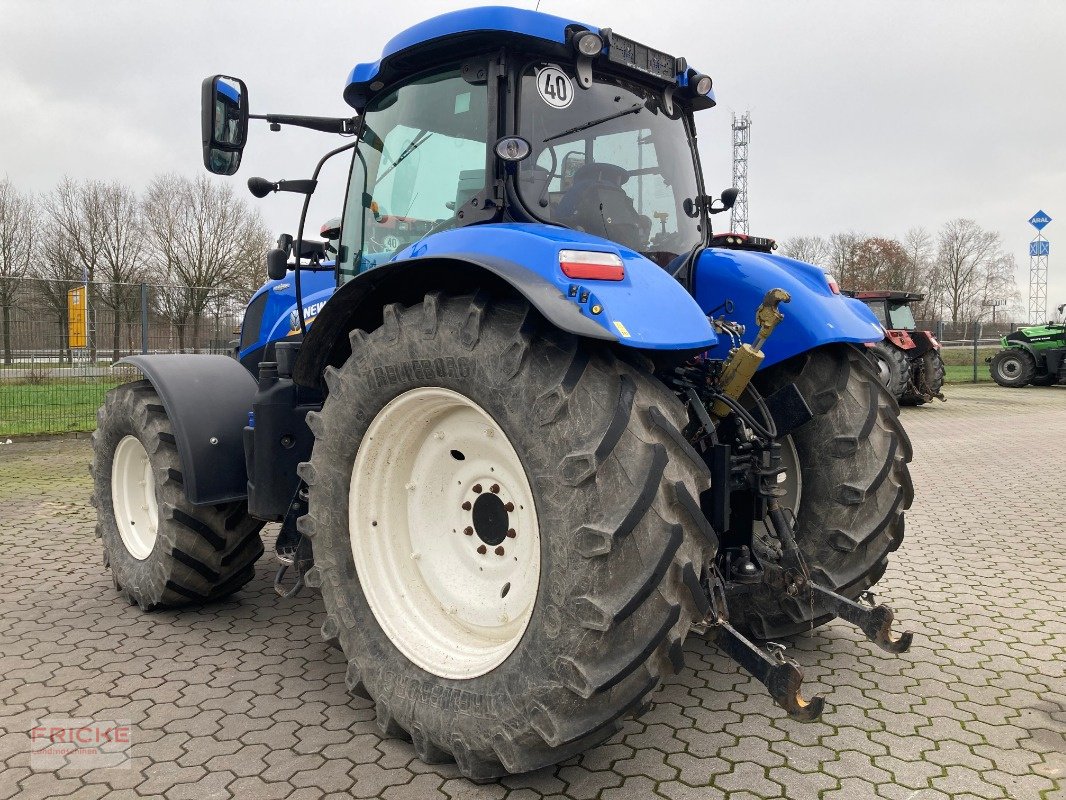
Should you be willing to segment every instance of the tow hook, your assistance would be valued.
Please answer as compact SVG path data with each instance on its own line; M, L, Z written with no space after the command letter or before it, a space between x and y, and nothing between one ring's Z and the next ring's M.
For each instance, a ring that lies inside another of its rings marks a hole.
M869 640L890 653L903 653L909 649L913 639L913 633L907 630L897 636L893 632L894 611L885 604L876 605L876 599L872 592L866 591L860 597L865 604L857 603L811 581L810 588L814 596L818 598L828 611L860 628Z
M741 634L727 622L721 620L716 627L717 641L720 648L750 674L764 684L774 701L786 711L791 718L801 721L814 721L820 717L825 707L825 698L816 694L807 701L800 693L803 680L802 668L793 660L784 655L784 646L777 643L768 642L772 655L761 649Z

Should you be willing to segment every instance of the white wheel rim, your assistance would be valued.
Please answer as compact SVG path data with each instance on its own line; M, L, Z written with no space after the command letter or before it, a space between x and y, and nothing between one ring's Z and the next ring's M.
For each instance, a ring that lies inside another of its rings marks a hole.
M802 470L800 464L798 452L791 436L786 436L781 441L781 465L785 469L778 481L785 490L785 495L780 498L779 502L782 507L791 511L793 516L798 518L801 507L803 488Z
M112 468L112 495L113 507L120 536L126 549L135 559L145 560L154 548L157 536L158 515L154 476L148 453L137 437L128 434L119 443L114 456Z
M379 625L397 648L420 668L444 678L468 679L491 672L516 649L534 610L540 575L539 527L532 492L522 462L502 429L484 409L460 393L434 386L407 391L390 401L372 421L355 458L349 498L349 526L354 563L363 592Z
M890 381L891 369L889 363L884 358L878 357L876 358L879 376L882 383L887 387Z

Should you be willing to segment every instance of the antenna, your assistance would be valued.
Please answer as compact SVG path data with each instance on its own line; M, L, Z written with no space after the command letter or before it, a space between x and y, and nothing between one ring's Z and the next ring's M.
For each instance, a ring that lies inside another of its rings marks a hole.
M733 148L733 187L738 190L738 195L732 208L731 219L731 232L749 234L748 205L748 154L751 122L750 111L746 111L738 118L736 114L732 114Z

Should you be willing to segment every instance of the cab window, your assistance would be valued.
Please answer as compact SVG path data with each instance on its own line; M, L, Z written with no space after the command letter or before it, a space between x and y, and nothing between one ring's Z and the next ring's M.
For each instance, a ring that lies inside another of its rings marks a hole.
M484 188L488 133L486 88L465 82L457 68L416 80L375 99L367 106L365 129L353 160L341 237L340 273L343 281L390 259L394 254L454 219L456 210Z

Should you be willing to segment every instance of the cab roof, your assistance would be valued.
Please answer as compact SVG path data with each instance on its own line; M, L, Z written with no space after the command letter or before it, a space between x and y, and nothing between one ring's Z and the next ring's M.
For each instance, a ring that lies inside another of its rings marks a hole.
M374 62L357 64L350 73L344 92L344 99L356 109L361 109L374 93L407 74L417 71L433 62L437 53L454 58L458 54L475 54L479 45L496 46L509 39L528 39L559 50L560 55L572 54L568 44L574 32L586 30L601 34L601 29L570 19L523 8L487 6L446 13L421 22L401 32L386 43L380 59ZM602 29L603 36L609 29Z

